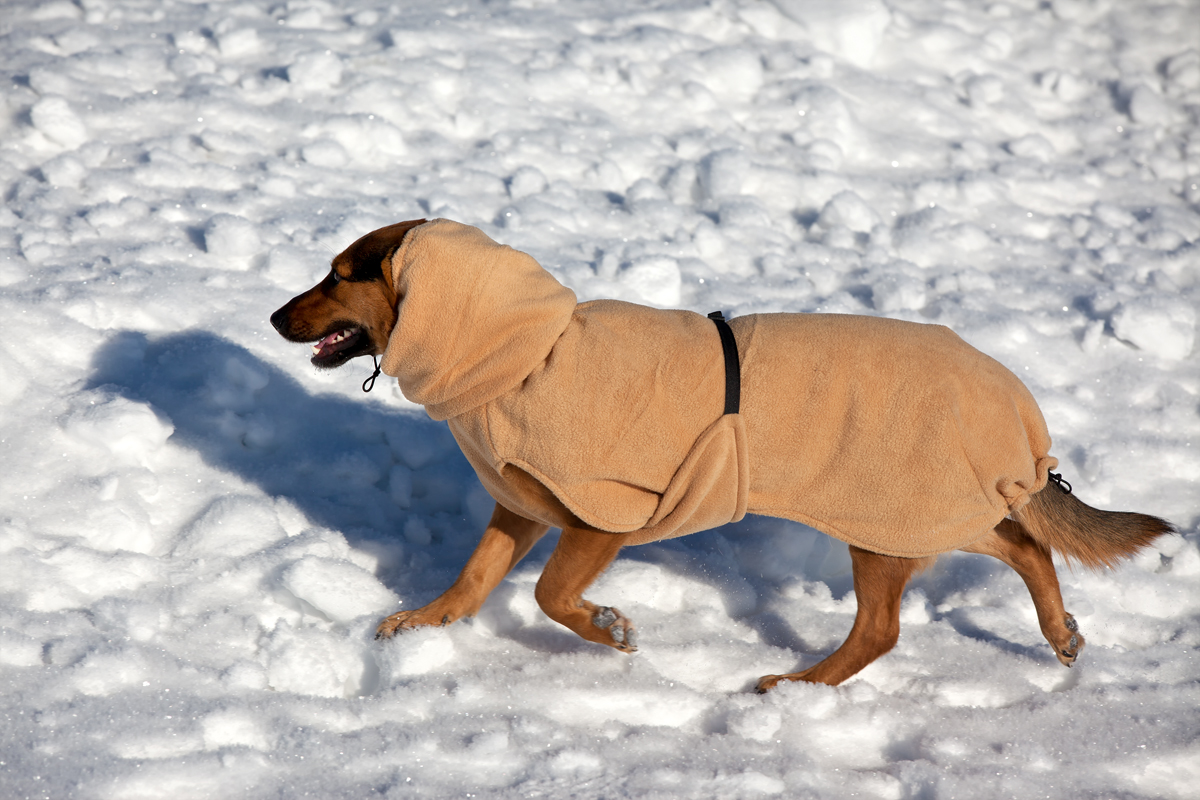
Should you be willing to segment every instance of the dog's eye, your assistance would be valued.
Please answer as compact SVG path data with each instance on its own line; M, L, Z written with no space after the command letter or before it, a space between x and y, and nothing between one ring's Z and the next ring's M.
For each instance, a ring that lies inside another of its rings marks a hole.
M342 276L333 269L330 274L330 279L332 284L336 285L342 280Z

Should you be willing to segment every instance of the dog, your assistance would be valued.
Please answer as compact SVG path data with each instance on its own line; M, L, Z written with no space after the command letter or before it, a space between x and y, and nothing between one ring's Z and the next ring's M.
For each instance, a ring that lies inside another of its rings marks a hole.
M377 639L422 626L440 626L476 614L491 591L552 526L563 530L535 588L536 601L547 615L587 640L630 654L637 650L636 627L619 609L583 600L583 593L625 546L682 535L738 520L747 512L785 517L817 528L850 544L857 614L847 640L828 657L806 670L761 678L760 693L786 680L839 684L891 649L898 640L901 596L909 578L952 549L990 555L1013 567L1029 588L1043 634L1061 663L1071 667L1085 642L1063 603L1051 552L1093 568L1111 567L1175 529L1152 515L1097 510L1081 502L1057 473L1043 417L1028 390L1011 372L942 327L852 315L766 314L731 319L602 300L583 304L529 256L494 242L477 229L443 219L392 224L361 237L333 259L326 278L270 315L273 327L287 340L312 344L312 364L329 370L360 356L383 357L375 370L396 377L404 394L449 428L497 505L482 538L452 587L426 606L390 615L378 625Z

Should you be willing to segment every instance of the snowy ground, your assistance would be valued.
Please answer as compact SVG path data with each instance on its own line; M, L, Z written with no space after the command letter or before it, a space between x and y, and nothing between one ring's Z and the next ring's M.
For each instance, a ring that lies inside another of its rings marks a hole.
M1200 779L1200 352L1195 342L1200 280L1200 5L1194 0L902 0L404 1L6 0L0 18L0 183L0 487L0 794L7 798L576 797L1195 798ZM364 363L320 375L267 325L268 314L324 272L332 253L379 225L420 216L457 218L534 255L585 299L604 296L736 314L782 310L877 314L945 323L1022 375L1044 407L1065 475L1090 504L1167 515L1184 531L1111 575L1060 569L1065 597L1090 643L1074 671L1061 668L1040 636L1029 598L1015 573L981 556L947 555L906 594L899 647L839 689L794 684L760 697L749 691L758 676L816 663L848 633L854 607L845 547L805 527L766 518L627 552L589 594L637 620L643 650L631 658L580 641L537 611L531 588L554 541L542 543L473 621L376 644L370 636L380 615L427 602L451 582L487 516L490 504L448 435L387 385L363 396Z

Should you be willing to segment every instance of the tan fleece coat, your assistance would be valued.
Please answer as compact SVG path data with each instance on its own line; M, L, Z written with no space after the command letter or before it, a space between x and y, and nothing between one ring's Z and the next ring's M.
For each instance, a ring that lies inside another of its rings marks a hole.
M527 255L496 243L477 229L441 219L413 228L392 258L391 269L400 300L399 317L383 358L383 372L396 377L405 396L448 425L492 497L510 510L555 526L583 524L603 531L631 533L628 544L645 543L736 521L749 511L797 520L857 546L889 555L916 557L957 549L979 538L1044 486L1055 463L1043 418L1029 392L1011 372L943 327L848 315L790 314L752 315L731 320L742 368L741 414L723 415L725 372L719 337L713 321L692 312L659 310L614 300L582 303Z

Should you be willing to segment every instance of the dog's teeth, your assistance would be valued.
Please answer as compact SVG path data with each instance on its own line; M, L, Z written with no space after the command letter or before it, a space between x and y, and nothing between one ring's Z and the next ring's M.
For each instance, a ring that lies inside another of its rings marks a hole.
M321 348L319 344L315 345L312 345L311 348L314 355L318 354L321 352Z

